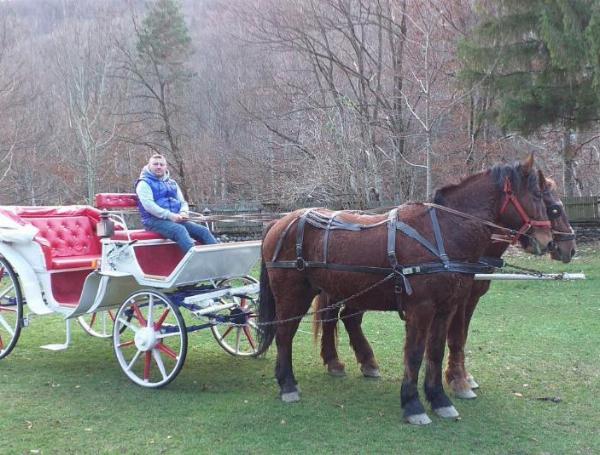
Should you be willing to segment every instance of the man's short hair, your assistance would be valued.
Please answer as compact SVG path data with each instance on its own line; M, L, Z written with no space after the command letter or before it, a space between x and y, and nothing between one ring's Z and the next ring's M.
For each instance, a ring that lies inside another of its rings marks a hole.
M158 153L154 153L149 159L148 161L151 161L153 159L161 159L166 161L166 157L165 159L164 155Z

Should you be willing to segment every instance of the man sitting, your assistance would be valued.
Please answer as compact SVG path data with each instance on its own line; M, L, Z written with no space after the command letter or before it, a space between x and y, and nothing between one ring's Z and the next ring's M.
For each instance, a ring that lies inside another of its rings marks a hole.
M218 242L207 227L189 221L189 207L177 183L170 178L165 157L159 154L153 154L147 165L143 168L135 186L135 190L138 197L138 206L141 216L142 224L146 230L158 233L165 237L175 241L184 253L194 246L193 238L204 244L213 244Z

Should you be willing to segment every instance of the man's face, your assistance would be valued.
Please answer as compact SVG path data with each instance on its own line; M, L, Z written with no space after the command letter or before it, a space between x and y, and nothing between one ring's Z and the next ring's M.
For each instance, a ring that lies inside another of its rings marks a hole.
M152 158L149 162L149 169L155 176L159 177L163 177L165 174L167 168L167 164L165 159L157 158Z

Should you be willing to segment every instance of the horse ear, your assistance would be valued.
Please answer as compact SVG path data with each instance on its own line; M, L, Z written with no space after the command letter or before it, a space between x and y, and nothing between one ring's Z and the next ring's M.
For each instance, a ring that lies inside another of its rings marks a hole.
M538 170L538 179L540 190L544 191L544 190L550 186L543 173L541 170Z
M534 157L532 152L521 164L522 170L524 176L528 176L533 168L534 162Z

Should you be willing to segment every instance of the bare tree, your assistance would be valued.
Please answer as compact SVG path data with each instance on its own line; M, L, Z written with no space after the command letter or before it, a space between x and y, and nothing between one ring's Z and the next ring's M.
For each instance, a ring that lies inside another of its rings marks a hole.
M129 84L131 89L130 109L124 113L132 123L137 123L140 127L137 135L122 137L126 141L143 145L151 149L168 155L179 178L184 196L189 197L190 184L187 176L184 153L181 148L182 135L180 125L184 113L181 108L181 100L185 99L187 86L194 76L185 65L191 51L190 38L177 0L156 0L151 6L140 25L132 14L135 39L135 51L129 43L117 41L116 45L120 52L122 76Z

